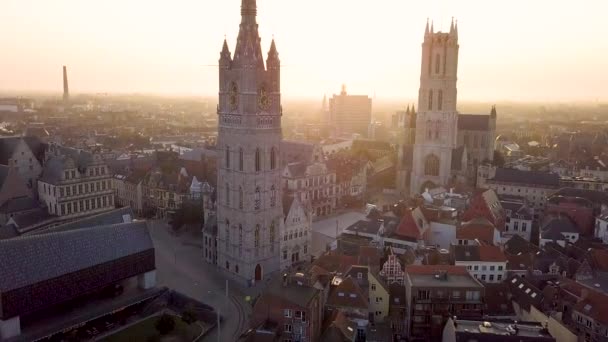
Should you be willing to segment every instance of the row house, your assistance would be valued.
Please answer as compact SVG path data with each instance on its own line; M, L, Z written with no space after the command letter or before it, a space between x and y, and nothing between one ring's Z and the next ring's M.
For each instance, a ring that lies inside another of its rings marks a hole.
M38 198L47 208L49 214L67 219L81 217L109 210L115 207L111 176L101 154L54 145L49 146L46 152L42 174L38 182Z
M343 204L347 204L351 199L362 200L367 190L368 167L368 163L364 160L339 156L331 157L327 162L328 168L336 174L336 191L338 199L338 203Z
M443 327L449 318L457 314L460 318L479 319L483 317L485 290L483 284L478 280L471 276L465 267L445 265L411 265L406 268L406 278L405 285L407 314L405 331L410 341L421 341L440 340Z
M305 164L304 162L290 163L285 167L282 174L285 191L298 197L302 203L307 203L310 205L312 212L315 217L322 217L332 214L335 210L337 205L336 192L336 174L328 169L324 163L319 162L311 164Z
M479 245L456 245L452 246L452 252L455 266L464 266L474 278L480 280L485 283L500 283L506 279L507 269L507 259L503 251L498 246L478 244Z
M281 251L280 262L280 268L283 270L293 267L302 262L309 261L312 254L311 248L312 230L311 232L312 221L312 216L304 203L296 196L284 195L282 206L284 214L284 222L283 235L280 239L279 247Z
M546 205L546 198L552 194L560 188L560 179L559 175L553 173L536 171L523 171L514 169L498 168L493 178L488 179L486 182L488 188L494 190L498 196L507 195L520 196L525 198L530 205L534 210L534 214L535 220L543 215Z
M515 235L518 235L530 242L531 237L533 220L534 220L534 210L528 206L525 197L504 195L503 196L499 196L501 204L505 211L506 218L505 227L502 233L502 237L505 242Z
M291 274L285 274L280 278L275 278L267 285L266 289L255 302L251 319L251 326L256 328L271 323L274 327L272 332L281 341L292 341L311 342L319 340L323 318L323 307L321 291L308 281L302 273Z

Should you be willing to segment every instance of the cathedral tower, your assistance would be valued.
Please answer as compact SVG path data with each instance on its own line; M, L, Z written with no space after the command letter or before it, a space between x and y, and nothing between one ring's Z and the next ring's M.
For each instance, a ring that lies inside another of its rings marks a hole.
M453 153L457 146L458 127L457 94L458 38L458 27L452 22L449 33L435 32L432 23L430 29L427 21L422 49L422 55L420 85L418 103L418 112L416 118L416 131L410 191L411 194L416 194L432 186L445 186L450 182L451 178L452 165L461 162L457 160L453 162Z
M280 59L273 39L265 64L256 19L257 11L256 0L242 0L240 29L234 54L230 52L226 40L220 53L219 68L219 102L218 106L219 126L217 149L218 153L217 215L218 229L218 267L247 281L260 281L268 274L279 269L279 233L284 220L280 195L280 171L279 148L282 137L281 124L282 110L280 92Z

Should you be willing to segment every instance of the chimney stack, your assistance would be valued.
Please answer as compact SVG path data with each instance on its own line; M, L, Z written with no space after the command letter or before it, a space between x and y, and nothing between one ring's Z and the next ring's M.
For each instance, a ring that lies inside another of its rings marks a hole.
M64 102L68 102L69 100L69 88L68 84L67 67L65 66L63 66L63 100Z

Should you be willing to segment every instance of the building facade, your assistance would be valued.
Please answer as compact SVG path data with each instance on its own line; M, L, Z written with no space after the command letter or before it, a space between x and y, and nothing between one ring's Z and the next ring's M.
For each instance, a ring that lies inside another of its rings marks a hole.
M46 152L42 175L38 182L38 198L47 208L49 214L68 219L80 217L103 212L114 208L114 191L112 187L112 177L106 164L100 154L50 144Z
M332 128L339 134L358 134L363 136L367 136L368 128L371 122L372 110L372 99L364 95L347 95L346 88L343 84L341 94L332 96L329 102L329 112L330 116L329 121Z
M217 215L218 231L218 267L246 281L254 282L263 280L264 276L280 269L279 239L283 218L282 204L279 195L281 187L280 146L282 138L281 123L282 112L280 89L280 60L273 40L265 63L263 58L256 19L257 7L255 0L243 0L241 7L241 22L235 53L231 54L225 40L219 62L219 102L218 106L219 126L217 147L218 153Z

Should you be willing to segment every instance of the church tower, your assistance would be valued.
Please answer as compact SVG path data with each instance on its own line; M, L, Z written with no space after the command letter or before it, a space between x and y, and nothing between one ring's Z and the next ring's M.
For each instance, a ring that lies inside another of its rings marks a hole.
M279 269L279 233L283 223L282 203L280 199L280 171L279 148L282 137L281 124L282 110L280 92L280 62L274 39L264 63L256 19L257 9L256 0L242 0L240 30L233 56L225 40L219 62L219 102L218 106L219 126L217 147L218 157L217 211L218 235L218 267L246 281L260 281L268 274Z
M427 21L422 49L422 55L420 85L416 121L416 131L410 191L411 194L417 194L432 186L445 186L451 181L452 161L453 153L457 146L458 126L457 95L458 39L458 27L452 22L449 33L435 32L432 23L430 29Z

